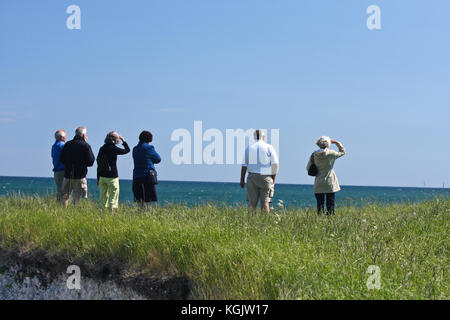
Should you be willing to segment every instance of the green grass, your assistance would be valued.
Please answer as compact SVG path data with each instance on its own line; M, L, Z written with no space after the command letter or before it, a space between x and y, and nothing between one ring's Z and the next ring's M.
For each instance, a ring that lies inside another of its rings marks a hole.
M335 217L318 216L311 210L277 210L269 214L258 212L249 213L246 208L219 207L208 205L191 208L180 206L159 207L150 214L143 214L135 207L123 207L113 213L99 209L95 203L87 201L74 208L63 209L50 198L11 198L1 197L0 202L0 245L5 248L24 247L28 249L43 249L75 259L84 259L92 263L114 258L137 268L143 268L150 273L166 272L189 277L196 284L190 298L223 299L449 299L449 232L450 198L443 198L417 204L404 204L385 206L370 204L362 208L350 207L338 208ZM368 291L366 284L369 275L365 272L370 265L377 265L381 271L381 289Z

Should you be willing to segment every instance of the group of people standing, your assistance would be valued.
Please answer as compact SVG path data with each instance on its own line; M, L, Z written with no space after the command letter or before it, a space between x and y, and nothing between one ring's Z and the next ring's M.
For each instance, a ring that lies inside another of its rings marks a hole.
M57 188L57 199L67 206L72 193L74 205L82 198L87 198L87 168L93 166L95 158L91 148L87 141L86 127L78 127L75 131L75 137L66 143L66 134L64 130L58 130L55 134L55 142L52 147L52 153L54 177ZM263 130L255 130L254 135L255 142L246 148L241 171L240 187L244 188L247 173L247 199L249 206L255 209L260 201L262 211L269 212L274 193L275 179L278 172L279 164L278 156L273 146L265 142L265 134ZM334 216L335 200L335 194L340 188L336 175L333 169L335 160L345 154L345 150L342 144L325 136L321 136L316 143L319 149L312 153L306 168L310 172L313 166L315 175L314 192L317 202L317 209L319 214L325 213ZM112 210L118 208L119 192L120 188L119 183L117 165L117 156L129 153L130 149L125 139L116 132L109 132L97 156L97 182L100 192L100 201L101 205ZM142 131L139 136L139 143L134 147L132 152L134 164L132 188L135 202L141 205L157 202L158 198L156 190L157 176L155 165L161 162L161 158L151 143L154 138L149 131ZM338 146L338 151L330 149L331 144ZM117 146L121 141L123 148Z
M67 208L71 194L75 205L81 198L87 198L88 191L86 178L88 167L92 167L96 159L88 142L87 131L85 127L78 127L75 131L75 137L70 141L66 142L66 133L63 129L55 131L55 142L52 147L52 153L54 177L57 189L57 200L62 202ZM116 132L109 132L104 141L104 145L100 148L97 158L97 182L100 192L100 201L101 205L112 210L118 208L120 187L119 183L117 165L117 156L129 153L130 149L125 139ZM160 162L161 158L151 143L153 139L152 133L143 130L139 136L139 142L133 149L133 159L134 163L133 176L133 192L135 201L142 205L158 201L155 183L157 185L155 165ZM121 141L123 148L117 146Z

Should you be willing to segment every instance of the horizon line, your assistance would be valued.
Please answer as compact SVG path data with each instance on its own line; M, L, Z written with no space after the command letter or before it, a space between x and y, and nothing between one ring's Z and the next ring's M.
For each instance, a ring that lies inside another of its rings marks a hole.
M404 188L427 189L437 189L450 190L450 188L446 187L435 187L421 186L423 187L417 186L399 186L391 185L393 186L381 185L349 185L341 184L341 187L363 187L386 188ZM239 182L217 181L206 181L184 180L158 180L161 182L186 182L203 183L201 182L208 183L218 183L235 184L239 184ZM0 178L6 177L7 178L34 178L53 179L53 176L10 176L0 175ZM308 184L286 183L275 183L275 185L281 185L304 186L314 186L314 184ZM126 181L132 181L132 179L119 178L119 180ZM86 178L89 180L97 180L94 178Z

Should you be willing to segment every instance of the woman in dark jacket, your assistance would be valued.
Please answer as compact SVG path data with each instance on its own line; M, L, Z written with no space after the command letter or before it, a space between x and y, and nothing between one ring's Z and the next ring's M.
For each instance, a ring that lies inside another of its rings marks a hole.
M143 130L139 136L139 144L133 148L133 158L134 162L133 179L133 185L132 187L135 201L142 205L145 203L157 202L158 200L155 184L157 183L156 178L156 172L154 164L160 163L161 159L160 155L155 150L154 146L149 144L152 142L153 137L151 133Z
M117 155L121 155L129 153L130 149L128 145L120 135L116 132L109 132L104 140L105 144L100 148L97 160L98 167L97 170L97 181L100 191L100 199L101 205L112 210L118 208L119 192L120 191L117 166ZM123 149L116 146L122 140Z

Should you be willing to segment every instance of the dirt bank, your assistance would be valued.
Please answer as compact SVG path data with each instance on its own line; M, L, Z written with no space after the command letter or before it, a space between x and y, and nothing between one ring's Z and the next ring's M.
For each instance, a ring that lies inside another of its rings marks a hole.
M159 300L176 299L188 299L192 288L192 282L187 278L161 274L151 275L135 270L131 270L129 266L116 261L104 261L93 265L81 260L72 261L60 255L51 254L43 250L27 250L23 248L7 249L0 247L0 283L4 298L42 299L70 299L74 297L81 299L155 299ZM69 265L76 265L80 267L82 283L80 290L70 290L72 293L67 293L66 279L71 275L66 273ZM10 292L12 290L19 291L16 295ZM50 289L53 293L44 293ZM12 278L14 282L10 283Z

